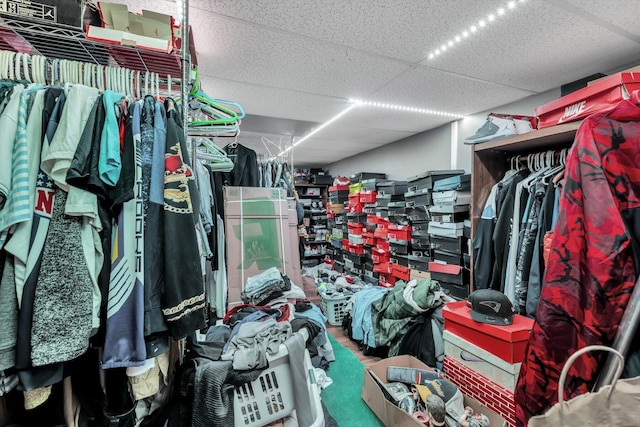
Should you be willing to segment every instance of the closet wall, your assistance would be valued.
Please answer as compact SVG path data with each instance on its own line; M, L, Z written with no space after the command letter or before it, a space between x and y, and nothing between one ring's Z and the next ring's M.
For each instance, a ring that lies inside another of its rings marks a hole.
M449 169L451 157L451 126L448 124L363 153L342 160L326 167L332 176L347 176L359 172L373 172L386 173L390 179L404 180L408 177L432 169Z

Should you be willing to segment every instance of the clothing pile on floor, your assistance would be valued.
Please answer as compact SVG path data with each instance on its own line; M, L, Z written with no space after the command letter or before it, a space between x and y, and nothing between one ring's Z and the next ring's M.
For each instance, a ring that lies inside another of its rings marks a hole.
M369 286L354 294L347 306L347 314L343 322L343 328L348 336L359 343L364 353L385 357L407 354L414 356L429 366L441 369L444 356L444 345L442 335L444 327L444 320L442 316L442 305L452 300L441 289L439 283L426 278L421 280L398 281L392 289L376 286Z
M192 412L191 418L192 426L234 426L233 394L235 387L258 378L263 370L269 367L268 357L277 354L283 344L287 347L296 398L296 412L300 425L311 425L313 420L304 420L311 412L308 396L304 351L308 350L313 367L321 370L316 373L321 376L335 358L326 330L326 318L318 307L306 299L303 291L275 268L271 268L247 280L242 297L245 303L230 309L219 324L209 327L204 334L195 334L187 339L189 350L187 360L181 367L180 380L185 392L181 397L180 410L183 417ZM295 333L305 328L308 333L308 340ZM295 390L297 384L305 390Z

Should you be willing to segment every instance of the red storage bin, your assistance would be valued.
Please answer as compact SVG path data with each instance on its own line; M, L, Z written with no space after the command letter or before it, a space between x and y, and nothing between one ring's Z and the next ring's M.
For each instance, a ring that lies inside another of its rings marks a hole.
M454 334L485 350L510 363L520 363L524 358L525 350L534 321L527 317L515 314L512 325L502 325L498 326L474 321L470 317L471 309L466 305L466 301L459 301L446 304L443 310L443 315L445 322L444 329Z
M404 241L410 241L411 237L412 227L410 226L390 224L388 230L387 234L389 239Z
M390 265L391 271L391 275L396 278L400 280L409 281L410 275L410 269L407 267L402 266L397 264L392 264Z
M349 185L339 185L337 186L330 186L328 189L329 192L348 191L349 191Z
M365 191L360 193L359 192L359 197L360 203L376 203L377 193L376 191Z
M355 223L348 222L347 227L348 225L348 232L349 234L362 235L364 226L363 224Z

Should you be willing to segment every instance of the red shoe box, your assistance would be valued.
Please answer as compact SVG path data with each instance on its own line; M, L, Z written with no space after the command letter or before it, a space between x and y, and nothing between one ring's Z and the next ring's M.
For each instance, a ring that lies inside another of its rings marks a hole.
M358 235L362 235L364 226L363 224L355 223L348 222L347 227L348 225L348 233L351 234Z
M390 272L390 265L387 261L387 263L382 263L374 264L373 271L376 272L383 274L389 274Z
M384 238L377 238L376 241L376 247L381 250L388 253L390 252L390 245L388 241ZM375 234L374 232L374 236L376 237Z
M412 227L410 226L390 224L388 230L388 238L391 239L403 241L410 241L411 237Z
M640 73L622 72L601 79L597 82L534 109L535 114L539 121L538 129L549 127L578 120L594 113L612 106L628 98L632 92L640 89Z
M374 264L387 263L389 263L390 259L390 253L379 248L375 247L373 247L371 251L372 260Z
M518 363L523 361L525 350L534 321L529 318L515 314L512 325L499 326L473 321L470 316L471 309L467 305L467 301L458 301L445 304L443 315L445 322L444 328L454 334L510 363Z
M446 355L444 359L444 364L443 368L447 379L456 385L464 395L472 398L476 400L482 405L502 416L509 427L515 427L515 403L514 394L510 391L461 363Z
M380 274L380 277L378 282L379 286L385 287L388 288L392 288L394 287L396 282L396 278L393 276L389 274Z
M363 238L363 244L371 246L375 245L375 238L373 233L370 233L366 232L362 234Z
M377 193L376 191L364 191L360 193L359 192L359 197L360 203L366 204L367 203L376 203Z
M400 280L407 281L409 281L410 275L410 269L407 267L402 266L397 264L391 264L391 272L392 276Z
M328 189L329 192L348 191L349 191L349 185L339 185L337 186L330 186Z
M377 225L379 221L379 219L381 218L374 214L368 214L366 218L366 222L370 224L374 224Z

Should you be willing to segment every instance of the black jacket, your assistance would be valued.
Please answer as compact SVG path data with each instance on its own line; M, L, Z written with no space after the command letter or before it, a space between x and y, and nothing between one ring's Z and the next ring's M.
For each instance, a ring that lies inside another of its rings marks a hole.
M234 146L228 144L224 149L228 156L234 162L234 167L232 171L224 174L225 178L225 184L229 186L260 187L259 169L256 152L242 145L238 144Z

